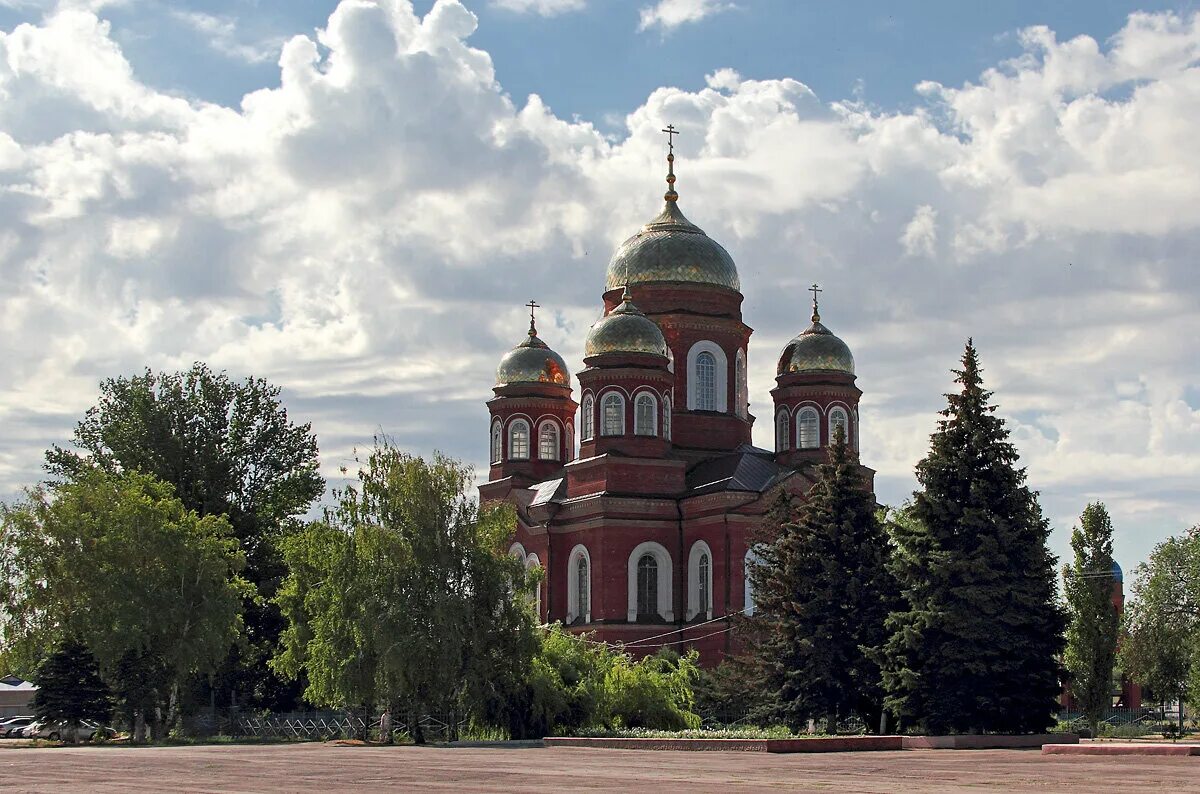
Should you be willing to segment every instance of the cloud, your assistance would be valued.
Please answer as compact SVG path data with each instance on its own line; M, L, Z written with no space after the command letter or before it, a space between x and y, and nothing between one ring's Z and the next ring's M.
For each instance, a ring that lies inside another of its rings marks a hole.
M655 5L643 7L640 12L639 30L643 31L657 26L665 33L687 23L696 22L720 12L735 8L734 4L720 0L659 0Z
M491 0L492 5L499 8L519 13L535 13L541 16L548 17L570 12L583 10L586 5L586 0Z
M623 117L624 137L611 140L586 121L560 118L535 95L516 104L499 84L489 54L468 44L477 19L457 1L439 0L423 18L406 2L345 0L315 36L296 36L280 48L278 84L249 93L235 109L156 91L127 61L109 26L86 9L70 8L0 34L0 358L0 495L38 480L41 449L67 439L103 377L205 360L238 376L253 373L281 384L292 416L315 423L328 476L380 428L414 452L442 451L484 465L487 409L495 363L524 333L523 303L534 295L543 305L542 336L577 367L586 330L598 314L605 262L615 245L658 211L663 186L662 125L676 124L678 187L684 212L728 248L739 264L753 336L748 365L758 444L770 445L770 390L778 351L806 323L808 283L823 284L822 317L855 351L862 389L864 462L877 469L880 498L897 503L913 488L912 465L924 454L964 339L972 334L980 348L987 378L1065 548L1064 531L1089 499L1107 500L1118 528L1118 555L1131 562L1200 513L1200 401L1192 340L1200 337L1200 288L1192 255L1200 244L1194 194L1200 184L1200 15L1135 14L1103 45L1085 36L1061 42L1042 27L1024 31L1021 55L958 87L923 83L917 110L896 110L822 98L796 78L753 80L719 69L696 91L659 87Z
M251 64L265 63L277 59L281 47L284 41L283 37L272 37L254 42L248 43L239 40L237 19L227 16L217 16L201 12L172 9L169 15L203 36L207 44L215 51L232 59Z

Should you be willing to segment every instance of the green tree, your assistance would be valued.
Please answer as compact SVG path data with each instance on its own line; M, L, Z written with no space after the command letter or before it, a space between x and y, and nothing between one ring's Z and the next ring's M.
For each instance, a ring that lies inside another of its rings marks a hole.
M380 439L358 474L358 484L336 493L337 505L318 523L285 542L285 554L290 572L276 599L289 623L273 667L289 676L307 675L306 698L317 705L385 708L394 714L408 713L418 743L423 740L415 715L474 710L491 681L523 678L536 648L534 621L527 599L528 583L522 564L505 553L504 545L516 520L510 507L478 506L467 493L472 477L470 469L439 455L431 462L402 453L385 439Z
M280 539L300 527L299 518L324 491L324 482L318 472L317 443L309 424L293 424L279 398L279 389L256 377L237 382L199 362L185 372L156 374L147 369L142 375L109 379L101 382L99 402L89 409L73 435L76 451L56 447L47 452L47 467L53 476L69 481L92 468L113 472L138 470L171 484L182 505L202 516L226 516L246 558L245 577L256 586L243 603L246 631L214 678L231 705L236 697L258 707L291 709L300 692L297 686L287 686L266 667L284 623L271 600L285 571L279 549Z
M1071 675L1071 692L1095 734L1105 711L1112 703L1113 675L1119 626L1117 611L1113 603L1113 528L1107 510L1101 502L1086 505L1079 524L1072 532L1071 543L1074 554L1074 564L1064 568L1064 586L1069 619L1063 663Z
M816 468L816 480L794 522L783 522L775 542L763 547L761 563L751 569L757 608L751 622L762 624L761 641L754 646L769 689L776 693L782 718L796 732L810 719L825 718L828 732L836 732L838 718L856 714L870 725L878 725L883 696L879 666L873 656L886 639L885 621L896 600L896 586L888 570L889 547L887 537L877 517L875 502L839 428L829 449L829 460Z
M250 586L237 574L244 562L224 517L199 517L173 496L171 486L142 473L113 474L93 468L52 490L30 490L24 503L0 510L0 604L6 616L0 635L7 659L17 668L28 667L63 636L78 637L95 656L105 677L113 681L133 653L149 656L161 667L166 684L153 713L157 733L172 727L179 712L179 693L190 675L213 671L241 630L241 603ZM139 726L147 714L141 708L136 716Z
M1121 666L1134 680L1146 687L1162 702L1187 699L1190 678L1193 702L1200 702L1200 687L1194 679L1200 678L1200 666L1195 662L1200 643L1200 526L1195 526L1180 536L1170 538L1156 546L1147 562L1138 566L1130 600L1125 609L1125 632L1119 651Z
M983 386L976 349L968 340L960 370L954 370L962 391L949 395L927 457L917 465L917 480L923 488L914 495L910 521L893 524L894 568L906 604L888 619L891 636L886 646L884 679L889 710L929 733L993 731L1019 733L1043 730L1051 724L1060 688L1057 658L1062 649L1065 616L1056 599L1055 559L1046 546L1050 529L1018 463L1017 453Z
M101 676L94 657L85 645L76 638L68 637L59 643L58 647L41 662L33 679L38 688L33 700L33 710L40 721L65 721L72 729L68 734L71 741L75 739L81 720L108 721L112 708L109 688Z

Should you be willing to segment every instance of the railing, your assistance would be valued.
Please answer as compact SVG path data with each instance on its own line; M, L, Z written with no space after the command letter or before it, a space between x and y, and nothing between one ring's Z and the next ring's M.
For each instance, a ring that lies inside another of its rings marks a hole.
M382 739L382 717L365 718L359 715L342 712L316 712L283 714L219 714L203 713L184 719L184 731L187 735L199 737L220 735L269 739L323 741L338 739ZM424 715L417 722L428 741L448 741L460 735L466 727L465 721L446 716ZM392 719L392 734L394 739L402 740L411 737L410 725L401 720Z

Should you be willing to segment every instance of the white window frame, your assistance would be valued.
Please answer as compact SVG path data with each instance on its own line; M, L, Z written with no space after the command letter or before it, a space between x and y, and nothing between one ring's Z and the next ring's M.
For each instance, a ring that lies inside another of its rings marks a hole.
M490 461L493 465L503 462L503 431L502 422L497 418L492 422L490 436Z
M650 554L655 558L657 565L657 587L658 615L667 622L673 622L674 618L672 607L672 563L670 553L661 545L655 542L648 541L638 545L629 555L627 565L627 620L631 623L637 622L637 565L643 555Z
M827 441L828 445L832 445L834 437L834 429L839 415L844 425L843 431L844 437L844 443L850 445L852 440L850 435L852 430L849 423L849 415L845 408L838 406L833 406L828 413L828 434Z
M593 570L589 552L583 544L577 544L572 550L568 559L567 577L568 583L568 596L567 623L571 624L580 618L581 614L585 623L591 623L592 594L594 579ZM581 559L585 562L587 572L586 593L587 603L580 606L578 598L579 580L578 573L578 564Z
M810 405L806 405L799 408L796 413L795 431L796 445L797 449L815 449L819 448L821 444L820 433L821 426L820 419L820 413L816 407ZM803 432L805 415L809 415L813 417L813 424L812 426L815 431L815 438L811 440L814 442L810 444L804 443Z
M560 461L562 457L561 450L562 435L557 422L550 419L545 419L538 424L538 459L543 460ZM554 438L553 448L551 456L547 456L543 455L542 437L543 431L548 427L552 430Z
M581 433L581 441L589 441L593 439L595 434L595 423L596 419L595 408L595 397L590 393L586 393L583 398L581 410L581 420L582 424Z
M574 460L575 454L575 445L573 424L569 422L566 426L565 431L565 437L566 441L565 448L565 454L566 462L570 462Z
M663 438L670 442L672 429L671 424L671 401L672 397L670 392L663 393Z
M775 443L777 452L783 452L789 449L791 440L790 417L790 411L785 407L781 407L776 416L775 433Z
M736 403L735 407L736 415L744 419L748 418L748 394L747 371L747 359L745 350L739 348L735 357L735 397Z
M697 375L697 359L701 353L708 352L714 356L714 411L721 413L728 413L728 386L729 368L727 356L720 346L709 340L702 340L695 343L688 352L687 369L688 390L687 397L687 410L699 410L699 385Z
M745 615L750 616L754 614L756 608L754 598L753 586L750 575L750 570L752 566L757 564L761 561L761 557L752 546L746 552L743 559L743 568L744 590L743 610Z
M600 400L600 435L606 437L617 437L625 435L625 426L626 422L625 411L625 396L618 391L609 391L602 394ZM609 426L607 421L606 406L614 397L619 407L618 417L620 421L616 432L609 432Z
M657 414L658 402L654 393L647 391L641 391L634 395L634 425L635 435L652 437L657 436ZM641 408L647 401L649 405L649 426L645 427L642 421Z
M542 587L546 582L544 575L541 582L540 580L535 587L532 597L532 603L535 609L535 614L540 622L542 619ZM536 553L530 553L525 560L525 567L527 571L535 567L541 569L541 563Z
M523 418L517 418L510 421L508 432L508 460L529 460L532 450L531 426L529 421ZM525 453L522 457L514 454L514 437L518 428L523 426L525 434Z
M713 572L714 562L711 550L707 543L702 540L697 540L692 546L689 554L688 567L688 601L686 619L690 621L702 614L705 620L711 619L713 608ZM707 604L702 604L700 597L700 560L706 554L708 559L708 571L706 576L707 592Z

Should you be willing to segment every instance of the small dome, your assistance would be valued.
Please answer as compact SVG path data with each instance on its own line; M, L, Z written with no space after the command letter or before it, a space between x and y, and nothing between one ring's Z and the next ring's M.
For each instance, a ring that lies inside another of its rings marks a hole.
M1114 560L1112 566L1112 575L1114 582L1123 583L1123 572L1120 565Z
M529 333L525 340L503 357L496 370L496 385L500 386L523 383L535 383L553 384L570 387L570 374L562 357L537 337L535 328L531 325Z
M622 303L592 326L586 339L585 356L592 356L607 353L639 353L657 355L666 358L668 354L667 344L659 327L633 304L630 294L626 289Z
M814 308L811 326L790 341L785 348L778 364L777 375L811 371L833 371L853 375L855 370L853 356L848 346L821 323L819 315Z

